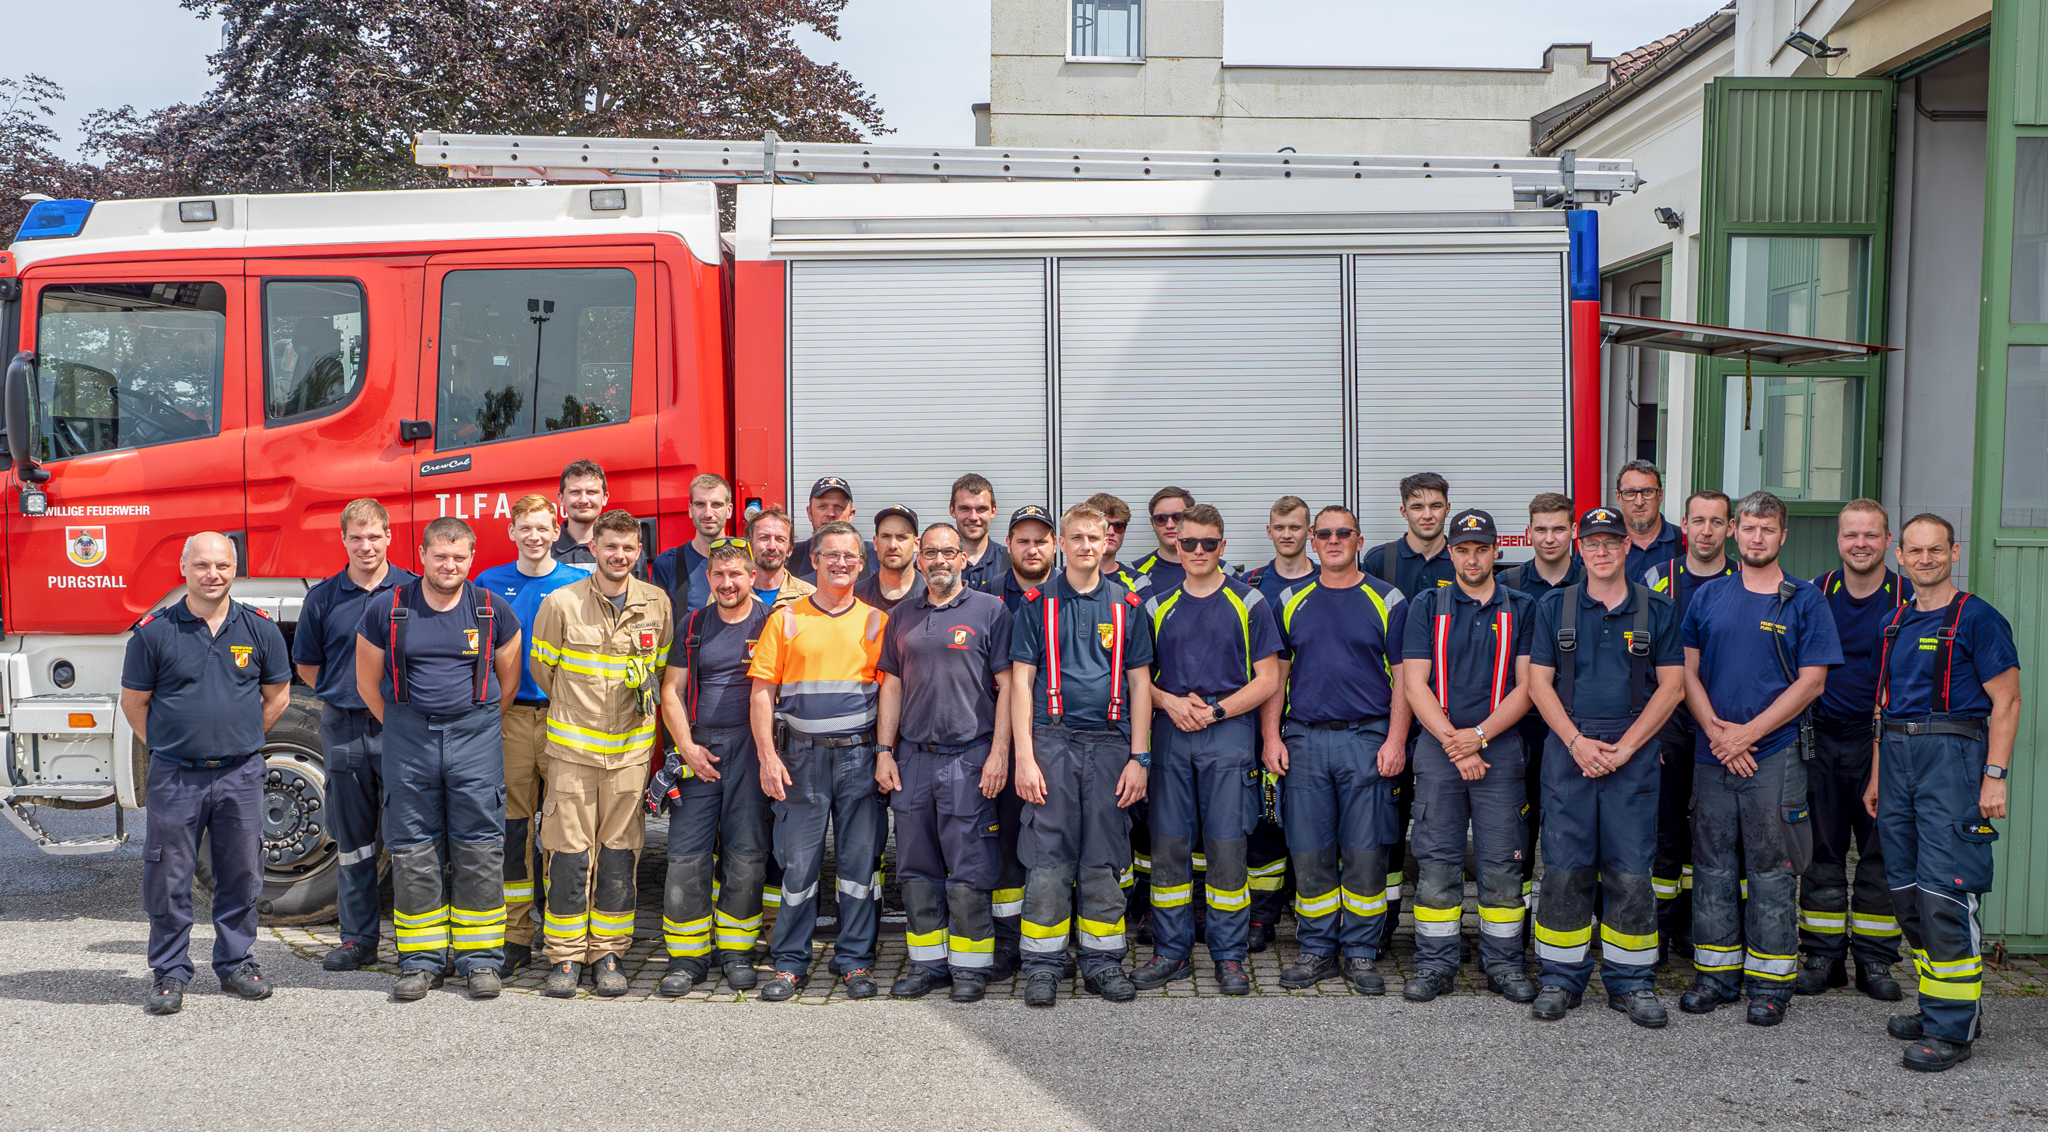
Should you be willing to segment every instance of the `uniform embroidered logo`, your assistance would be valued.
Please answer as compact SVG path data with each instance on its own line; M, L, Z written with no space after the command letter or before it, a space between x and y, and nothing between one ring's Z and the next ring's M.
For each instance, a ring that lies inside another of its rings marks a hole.
M1478 516L1475 515L1466 517L1462 525L1465 530L1473 530L1479 528L1480 524L1480 520Z
M655 631L651 629L640 629L638 633L638 647L643 650L652 650L655 645Z
M234 663L237 668L248 668L253 650L253 646L230 646L234 656Z
M475 655L480 649L480 629L464 629L466 655Z
M1938 638L1918 638L1919 642L1918 646L1921 651L1938 651Z
M107 555L106 526L71 526L65 528L66 549L69 560L76 566L90 568L104 563Z
M1114 642L1115 626L1111 623L1097 623L1096 630L1101 646L1105 649L1110 649Z
M972 627L962 625L953 627L950 631L950 643L949 647L957 649L964 649L969 647L973 632Z
M1767 621L1761 621L1760 626L1761 630L1767 632L1776 633L1782 635L1788 631L1785 626Z

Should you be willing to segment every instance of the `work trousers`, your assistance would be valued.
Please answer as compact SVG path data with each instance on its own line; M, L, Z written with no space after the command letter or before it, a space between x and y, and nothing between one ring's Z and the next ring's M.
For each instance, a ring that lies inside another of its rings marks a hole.
M760 786L758 756L750 725L727 728L693 727L691 738L717 758L715 782L689 775L676 782L677 794L669 814L663 924L666 953L701 980L709 973L710 963L749 962L762 929L765 869L769 846L769 801Z
M339 854L337 908L341 941L359 944L376 954L381 934L379 852L381 848L382 766L382 724L366 709L343 709L322 705L321 724L327 805L326 822Z
M1651 876L1657 899L1658 931L1669 946L1680 947L1691 937L1692 893L1694 884L1691 815L1693 800L1693 764L1698 725L1683 704L1673 712L1658 734L1664 769L1660 782L1656 852Z
M1278 824L1260 813L1247 843L1247 872L1252 901L1249 918L1251 923L1272 928L1286 910L1289 894L1287 861L1288 857L1284 831ZM1258 786L1261 796L1267 790L1281 790L1278 776L1260 770Z
M548 762L546 754L546 702L515 704L506 709L502 726L506 791L505 837L506 841L503 889L509 938L522 942L532 937L539 884L545 860L534 823L545 793Z
M1800 944L1805 955L1839 961L1852 952L1863 967L1889 967L1898 961L1899 923L1894 913L1876 823L1862 802L1871 772L1874 722L1869 717L1847 720L1816 718L1816 754L1807 767L1813 843L1812 861L1800 880ZM1853 841L1858 859L1852 888L1846 865Z
M1255 718L1249 714L1223 720L1196 732L1180 732L1163 711L1154 718L1154 747L1148 791L1153 869L1150 895L1156 956L1178 960L1191 956L1194 940L1193 848L1199 837L1205 860L1206 943L1212 962L1246 959L1251 902L1246 845L1259 812Z
M504 844L504 790L501 721L497 705L484 705L457 716L430 716L393 702L385 710L385 842L392 856L395 934L401 970L468 975L473 969L502 967L505 918L502 883Z
M1891 899L1915 965L1925 1035L1958 1044L1973 1041L1980 1032L1982 981L1980 898L1992 888L1995 829L1983 820L1978 804L1988 752L1985 739L1959 736L1885 733L1879 763L1879 801L1877 822L1884 849Z
M1592 974L1591 947L1596 891L1600 894L1601 974L1605 990L1611 995L1652 988L1658 948L1655 897L1649 876L1656 845L1660 768L1658 741L1653 738L1616 771L1589 778L1566 748L1564 740L1552 734L1543 763L1545 822L1542 846L1544 874L1534 927L1541 982L1582 994ZM1634 720L1574 719L1575 725L1586 738L1612 743L1623 736Z
M1812 825L1808 819L1807 766L1794 744L1758 761L1755 775L1743 778L1719 763L1694 763L1693 819L1695 884L1693 892L1694 961L1700 978L1732 993L1745 984L1751 997L1790 998L1797 965L1797 884L1812 857ZM1746 880L1746 906L1741 905Z
M887 815L875 781L875 748L872 742L830 749L792 733L783 757L791 782L782 801L772 802L774 855L783 868L782 901L770 938L770 958L776 970L806 976L810 966L812 938L818 918L818 889L829 824L834 840L840 926L830 970L836 975L871 967L876 955L882 887L881 858L887 831Z
M1415 794L1414 763L1420 729L1412 725L1406 741L1406 761L1401 773L1388 781L1389 796L1393 809L1393 820L1385 846L1384 915L1380 924L1379 953L1391 955L1394 932L1399 920L1402 901L1406 859L1409 854L1409 839Z
M1084 975L1121 964L1126 949L1125 898L1120 880L1131 864L1130 816L1117 802L1117 784L1131 758L1129 738L1116 731L1080 731L1057 724L1036 723L1032 731L1035 760L1045 780L1045 802L1025 805L1018 853L1028 875L1021 932L1024 969L1060 972L1066 964L1069 935L1074 932L1078 899L1079 965Z
M1532 708L1516 726L1523 743L1527 842L1529 848L1520 863L1521 891L1526 903L1532 892L1542 820L1542 768L1550 734L1549 728L1542 722L1540 714Z
M1285 831L1296 880L1295 910L1299 948L1305 954L1374 959L1383 953L1385 909L1386 849L1395 817L1389 781L1378 773L1377 754L1386 737L1385 719L1339 729L1325 729L1288 721L1282 729L1290 760L1284 784Z
M548 791L542 810L541 835L548 871L544 928L549 962L595 963L610 954L623 958L632 942L637 901L637 861L646 836L642 800L648 777L648 763L637 759L624 767L607 768L556 758L550 761Z
M1521 866L1528 854L1523 757L1520 732L1510 729L1480 753L1488 768L1478 781L1464 780L1434 735L1424 732L1417 744L1411 842L1419 871L1414 908L1417 969L1454 970L1462 963L1461 925L1468 830L1478 866L1481 962L1489 973L1521 972L1527 909L1521 894Z
M193 916L192 891L198 848L202 835L209 841L213 883L212 910L215 928L212 967L221 978L248 962L258 926L258 903L263 885L262 846L265 762L259 754L220 760L225 764L210 768L155 756L150 757L146 795L148 817L143 848L142 891L144 908L149 919L148 962L153 974L189 982L194 974L188 948Z
M1002 874L997 801L981 794L980 778L991 746L987 741L964 745L904 744L896 755L901 788L888 796L894 814L899 883L906 914L906 940L910 963L938 974L986 974L994 964L995 940L991 892Z
M1025 896L1026 872L1019 855L1019 840L1025 803L1016 792L1014 766L995 802L998 831L996 838L999 866L999 875L992 893L992 913L996 951L1005 955L1005 965L1020 961L1020 935Z

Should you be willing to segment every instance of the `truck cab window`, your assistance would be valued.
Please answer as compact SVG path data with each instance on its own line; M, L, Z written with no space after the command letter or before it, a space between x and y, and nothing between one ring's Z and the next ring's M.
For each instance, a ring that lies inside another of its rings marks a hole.
M365 362L365 305L362 285L349 279L266 280L263 290L265 333L265 412L268 423L320 415L347 404L361 386Z
M633 362L635 278L628 269L479 270L450 272L443 281L437 398L436 449L445 451L501 440L625 421L630 415Z
M41 290L36 340L39 364L37 441L42 459L54 460L217 435L220 431L223 357L226 334L226 289L215 282L122 283L54 285Z

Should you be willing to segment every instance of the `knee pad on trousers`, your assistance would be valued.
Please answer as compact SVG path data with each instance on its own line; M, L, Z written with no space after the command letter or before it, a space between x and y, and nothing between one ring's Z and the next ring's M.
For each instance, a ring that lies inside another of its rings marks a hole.
M1482 905L1504 906L1521 902L1522 893L1522 879L1519 864L1482 866L1479 878L1479 897Z
M592 908L613 912L631 911L635 904L635 873L637 854L634 850L604 847L598 850L596 874L591 901Z
M557 851L552 855L548 868L547 906L550 911L566 915L583 912L589 905L589 874L590 856L587 851L570 853Z
M1319 895L1336 890L1338 886L1339 851L1334 845L1307 853L1295 855L1293 859L1297 893Z
M1341 885L1345 890L1363 896L1386 892L1394 878L1389 874L1389 861L1394 852L1402 847L1397 845L1365 847L1344 846L1341 853L1342 858L1340 878Z
M908 923L914 931L927 932L933 930L940 923L941 893L937 886L922 878L906 877L901 880L900 893Z
M664 884L664 909L670 919L680 919L685 915L702 912L711 906L711 888L712 854L691 854L669 857Z
M504 902L502 880L505 862L504 843L493 841L469 843L459 842L451 844L450 853L454 867L451 900L453 907L472 910L484 910L503 907Z
M400 913L416 914L434 911L442 906L443 880L441 859L437 842L391 848L394 909Z
M767 862L764 856L759 854L744 855L728 852L721 855L720 860L723 877L720 889L720 903L756 913L760 911L767 870Z
M1575 929L1591 922L1596 875L1595 869L1556 869L1546 871L1540 900L1537 909L1539 922L1550 927Z
M1600 883L1604 896L1603 923L1618 930L1634 934L1648 934L1653 930L1656 919L1656 898L1651 878L1645 874L1619 874L1610 872L1602 875Z
M1463 869L1461 864L1431 861L1420 863L1415 896L1415 904L1435 908L1461 907L1463 899ZM1518 890L1520 878L1516 876L1516 886Z
M532 823L530 818L507 819L505 826L505 837L502 848L503 856L502 878L507 881L524 881L528 879L528 865L530 837Z
M948 888L946 896L950 933L967 940L988 940L993 938L994 928L990 895L987 891L961 886ZM906 905L908 896L906 884Z
M1056 926L1070 917L1072 893L1077 873L1077 866L1070 864L1028 870L1023 917L1025 921L1043 926Z
M1153 887L1186 885L1192 880L1193 838L1183 836L1169 837L1155 833L1151 839L1151 864L1150 873Z

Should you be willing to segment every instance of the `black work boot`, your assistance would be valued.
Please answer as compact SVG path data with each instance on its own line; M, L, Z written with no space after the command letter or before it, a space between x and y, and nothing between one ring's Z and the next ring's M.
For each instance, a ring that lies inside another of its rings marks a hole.
M779 970L774 972L765 985L761 988L760 997L765 1001L784 1001L795 997L807 986L808 976Z
M1249 926L1247 941L1247 950L1251 953L1260 953L1265 951L1271 946L1274 939L1274 926L1254 921Z
M1189 958L1171 959L1157 955L1133 971L1130 977L1137 988L1145 990L1156 989L1170 982L1192 978L1192 964Z
M1736 1002L1740 999L1740 992L1725 989L1719 983L1701 979L1681 996L1680 1009L1689 1014L1708 1014L1722 1006Z
M698 973L693 965L681 959L671 959L657 989L661 997L678 998L690 993L699 981Z
M860 1000L874 997L878 993L879 988L869 969L864 967L850 970L839 976L848 999Z
M531 964L533 952L528 945L516 943L507 943L504 948L505 961L502 969L507 975Z
M1532 1003L1540 990L1523 970L1516 969L1495 973L1489 972L1487 976L1487 991L1501 995L1510 1002L1521 1004Z
M401 973L395 981L391 993L394 1001L417 1001L424 998L430 990L444 986L445 979L443 975L422 970L412 970Z
M1014 977L1021 969L1021 951L1015 942L998 941L994 950L994 960L987 976L988 981L995 982Z
M247 1000L262 1000L272 996L272 985L264 977L257 963L252 960L242 964L220 978L221 987L225 991Z
M1972 1043L1954 1043L1935 1038L1923 1038L1907 1046L1902 1058L1902 1065L1906 1068L1923 1072L1941 1072L1970 1059L1972 1055Z
M1829 989L1846 986L1848 981L1844 960L1807 955L1794 981L1793 993L1804 996L1822 995Z
M357 970L375 962L375 955L371 948L359 942L348 941L341 944L327 953L322 962L323 970L336 972Z
M1402 998L1412 1002L1428 1002L1456 987L1456 975L1454 971L1432 968L1423 968L1405 983Z
M1754 995L1750 996L1747 1013L1747 1020L1750 1024L1765 1027L1778 1025L1782 1022L1789 1007L1789 997L1783 998L1773 995Z
M1056 973L1048 970L1034 970L1029 973L1026 981L1024 997L1025 1005L1029 1007L1053 1007L1057 1003L1059 979Z
M957 1003L972 1003L982 1001L985 997L986 980L981 974L962 974L952 976L952 987L948 1000Z
M1283 969L1280 976L1280 984L1283 988L1294 989L1307 988L1327 979L1341 976L1341 964L1337 957L1307 952L1298 953L1296 962Z
M1361 957L1350 957L1343 961L1344 979L1353 993L1369 996L1385 995L1385 980L1377 968L1374 960Z
M1894 1015L1889 1018L1886 1025L1886 1032L1896 1039L1904 1041L1915 1041L1924 1037L1924 1013L1917 1012L1909 1015Z
M893 981L889 994L893 999L912 999L921 998L937 987L943 986L949 981L948 977L921 966L911 966Z
M1539 1020L1552 1021L1564 1018L1569 1010L1578 1008L1583 1002L1583 993L1569 991L1564 987L1553 984L1545 984L1531 1004L1531 1017Z
M1088 973L1083 980L1084 989L1109 1002L1129 1002L1135 998L1137 990L1135 983L1120 965L1108 964Z
M468 997L474 1000L485 1000L498 998L502 991L502 979L497 968L491 967L481 967L471 970L465 978Z
M1228 996L1240 996L1249 995L1252 990L1252 981L1243 961L1227 960L1216 963L1215 971L1221 993Z
M582 963L566 961L553 965L546 979L541 994L546 997L562 999L575 997L582 980Z
M1610 1008L1624 1013L1637 1025L1653 1029L1666 1027L1668 1020L1668 1011L1652 989L1642 989L1632 992L1609 995Z
M1903 992L1898 982L1892 977L1890 965L1865 965L1859 961L1856 966L1855 984L1857 989L1872 999L1880 1001L1901 1001Z
M727 985L735 990L751 990L758 984L758 972L750 961L737 959L725 962L721 969Z
M186 981L167 976L160 975L155 977L151 991L145 1003L146 1012L153 1015L167 1015L180 1012Z
M595 994L604 997L616 997L624 995L630 987L630 981L620 969L617 955L607 954L591 967Z

